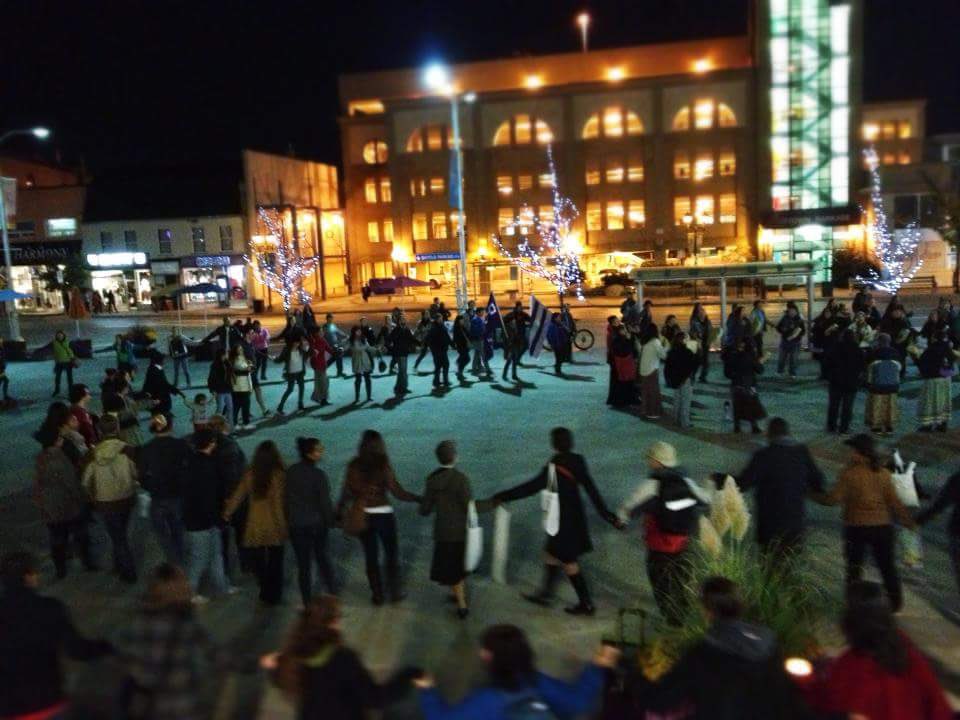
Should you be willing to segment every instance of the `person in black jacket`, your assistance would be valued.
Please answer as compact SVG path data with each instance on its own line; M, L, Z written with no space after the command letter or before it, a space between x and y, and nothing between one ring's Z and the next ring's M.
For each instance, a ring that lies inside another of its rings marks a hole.
M514 381L519 381L517 370L519 366L519 360L527 349L527 331L531 322L531 316L523 310L522 303L518 301L512 311L503 316L504 338L504 350L505 362L502 374L502 378L506 381L508 373L512 369L512 377Z
M185 561L183 516L181 501L181 489L184 481L190 449L185 440L174 437L172 424L164 414L155 414L150 421L150 430L154 437L142 447L137 455L138 478L141 485L150 495L151 500L149 508L150 520L166 559L170 563L182 566Z
M112 654L113 646L105 641L85 638L75 629L65 605L59 600L39 595L36 591L40 576L35 558L27 552L7 553L0 561L0 578L4 592L0 600L0 717L12 718L36 714L37 717L65 717L69 709L69 702L64 690L64 673L61 657L65 654L74 660L85 661Z
M453 329L453 343L458 353L457 362L457 379L462 382L466 379L464 374L464 370L471 360L470 351L471 342L469 336L468 318L466 314L459 314L454 322Z
M783 418L775 417L769 421L767 429L768 445L754 453L745 469L737 477L737 483L743 491L753 489L755 493L757 540L762 550L785 557L801 550L805 529L805 500L809 495L825 493L824 475L816 465L807 447L795 441L790 435L789 424Z
M209 428L215 433L216 441L214 456L224 475L225 485L224 496L229 497L240 483L247 464L245 455L236 440L229 435L229 427L225 418L219 414L210 419ZM233 577L231 569L231 533L234 537L233 542L237 549L240 568L243 572L251 572L253 567L250 550L243 547L242 540L249 505L245 501L232 516L229 523L221 528L221 543L223 547L224 568L229 577Z
M528 497L549 488L552 467L555 476L555 491L558 495L559 509L559 528L555 535L548 535L545 548L545 573L542 587L537 593L523 596L529 601L545 607L551 603L562 567L578 596L578 604L565 608L568 613L576 615L594 615L595 609L578 561L580 556L593 550L579 488L583 487L599 515L619 530L622 526L616 516L608 509L589 472L583 456L572 452L574 443L572 433L568 428L558 427L551 430L551 443L555 453L535 478L512 489L499 492L491 499L497 504Z
M866 365L864 353L859 346L855 334L849 329L845 329L836 344L825 353L823 366L825 375L829 384L829 400L827 422L827 432L834 433L847 434L851 423L856 395Z
M229 360L229 355L224 351L218 351L210 365L207 382L207 387L216 399L216 412L228 419L233 419L232 377L233 373L232 366Z
M951 476L934 501L928 508L917 515L916 520L918 524L924 524L951 506L952 512L947 528L949 552L958 588L960 588L960 472L956 472Z
M388 344L391 349L397 370L397 378L394 388L394 394L398 399L409 393L408 376L408 356L416 351L417 341L407 322L405 313L400 313L397 317L396 323L390 334Z
M426 336L426 344L430 349L434 365L433 387L438 389L441 385L441 374L443 387L449 387L449 360L448 353L452 342L444 323L442 315L438 314L433 316L431 325Z
M173 395L184 397L183 393L167 379L163 367L165 358L159 351L153 351L150 356L150 363L145 376L142 393L155 401L155 410L168 415L171 413Z
M667 673L655 683L650 683L638 672L634 677L633 689L637 710L665 713L689 707L684 717L690 720L794 720L814 718L787 672L774 633L768 628L748 623L741 619L743 608L735 583L723 577L711 577L702 584L700 599L710 625L704 637L693 645Z
M221 325L214 330L201 340L201 345L215 340L219 345L220 352L228 353L234 344L240 341L241 337L240 329L231 324L229 317L223 316Z
M665 360L664 373L666 385L674 390L673 414L675 423L682 428L687 428L691 427L690 413L692 398L692 385L699 363L699 359L696 353L687 346L687 338L683 331L676 329L672 343Z
M750 421L752 434L757 434L761 432L757 421L766 417L766 412L759 398L757 390L757 375L763 372L763 364L755 355L750 339L741 337L733 348L727 349L724 361L724 373L731 383L731 401L732 401L734 433L740 433L740 421Z

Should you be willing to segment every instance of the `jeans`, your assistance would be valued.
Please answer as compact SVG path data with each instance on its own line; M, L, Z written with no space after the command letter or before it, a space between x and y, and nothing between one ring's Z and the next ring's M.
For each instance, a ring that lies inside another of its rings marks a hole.
M327 375L326 368L322 369L314 368L314 387L311 398L314 402L324 402L328 400L329 390L329 379Z
M483 351L483 338L472 339L471 342L473 356L472 365L472 372L479 374L483 368L484 364Z
M434 363L433 386L437 387L441 385L441 373L442 375L442 384L449 385L449 356L446 350L439 352L431 352L432 358Z
M408 355L404 354L395 356L397 367L397 377L394 389L394 394L399 397L404 394L409 390L408 371Z
M674 389L673 418L675 423L682 428L687 428L691 427L690 411L692 400L692 379L688 378L682 383L680 387Z
M463 379L464 377L464 370L470 362L470 351L466 348L458 350L457 365L457 374L458 378Z
M228 590L229 584L226 577L223 559L223 550L220 530L217 526L199 531L186 531L185 535L186 559L186 572L192 589L195 594L199 594L200 584L205 575L208 579L211 591L216 594L223 594Z
M828 393L828 407L827 428L830 433L838 430L842 433L846 433L849 429L852 418L854 404L856 396L856 390L848 391L840 389L831 384ZM839 414L839 427L837 423Z
M102 513L102 519L111 542L112 548L114 570L118 572L121 578L128 582L133 582L137 579L132 552L129 545L128 532L128 527L133 505L128 509L106 512Z
M298 568L298 577L301 594L304 605L308 605L312 595L312 566L315 559L327 591L336 595L337 588L333 570L327 551L328 528L322 525L301 527L290 527L289 533Z
M523 353L522 349L509 349L505 351L505 363L502 375L505 380L512 363L512 376L514 380L518 380L517 370L519 365L519 360Z
M286 375L287 386L278 406L278 411L282 412L286 401L292 392L295 384L298 390L298 409L304 409L304 386L305 388L304 372L299 373L291 374Z
M184 542L184 531L182 509L180 500L176 498L155 498L151 499L149 512L151 523L167 562L183 567L186 558Z
M255 547L249 548L250 555L260 588L259 599L264 603L274 605L278 604L282 601L283 587L284 545L277 546Z
M83 563L86 568L91 569L95 567L90 554L90 541L87 526L88 515L84 514L79 517L68 521L48 524L52 557L58 578L65 577L67 572L67 552L71 535L79 547Z
M365 385L367 400L371 400L372 390L371 372L361 373L356 373L354 376L355 400L359 400L359 397L361 381L363 381Z
M217 414L222 415L228 422L235 421L234 414L233 393L217 393L216 398L216 410Z
M846 577L848 585L860 579L867 550L869 549L878 568L892 609L896 612L902 607L902 592L895 559L895 530L892 524L877 526L845 526L844 531L844 551L847 567Z
M242 416L243 424L250 424L250 392L232 392L233 420L234 427L236 426L238 418Z
M779 348L777 370L781 375L787 367L790 377L795 377L800 345L797 343L784 344L782 342Z
M58 362L54 364L55 384L54 394L59 394L61 387L61 376L65 371L67 378L67 390L74 384L73 375L73 362Z
M182 369L186 382L188 388L191 384L188 360L188 356L174 357L174 374L173 385L176 386L178 385L180 369Z
M379 546L382 545L385 555L387 580L390 593L394 599L398 599L400 594L399 564L396 520L394 514L390 513L370 513L366 514L367 528L360 536L364 554L367 578L372 592L375 599L384 597L379 560Z
M415 371L422 360L423 360L429 350L428 345L424 344L421 349L419 353L417 358L414 363L414 369Z
M255 350L255 366L253 375L255 376L259 375L259 380L266 380L267 378L268 354L266 350Z

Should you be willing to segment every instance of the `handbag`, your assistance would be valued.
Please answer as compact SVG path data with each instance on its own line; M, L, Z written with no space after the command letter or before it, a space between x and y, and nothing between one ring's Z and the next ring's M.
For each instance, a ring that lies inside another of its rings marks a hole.
M510 512L502 505L496 508L494 516L494 533L492 554L491 573L492 579L499 584L506 584L506 568L508 556L510 523L511 517Z
M483 529L479 524L475 501L472 500L468 502L467 513L467 523L464 566L467 572L473 572L477 569L483 554Z
M547 470L547 481L545 489L541 491L541 508L543 512L543 526L546 533L551 537L556 536L559 530L560 522L560 510L556 471L556 467L554 463L548 463Z

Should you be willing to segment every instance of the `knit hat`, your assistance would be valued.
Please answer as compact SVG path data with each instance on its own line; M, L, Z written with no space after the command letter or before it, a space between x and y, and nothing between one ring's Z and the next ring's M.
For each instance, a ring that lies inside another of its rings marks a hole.
M663 441L655 441L648 449L646 455L647 458L656 462L665 467L670 468L676 467L677 463L677 457L675 447L668 443Z

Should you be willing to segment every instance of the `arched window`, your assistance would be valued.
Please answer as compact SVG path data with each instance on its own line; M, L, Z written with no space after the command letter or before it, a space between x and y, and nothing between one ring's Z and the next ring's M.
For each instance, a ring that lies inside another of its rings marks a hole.
M734 112L726 103L718 102L711 98L697 98L691 106L684 106L675 114L672 124L672 131L703 130L718 127L723 128L736 127L738 123Z
M596 113L590 116L584 126L581 135L584 140L593 139L602 136L608 138L618 138L627 135L638 135L643 133L643 123L636 113L621 107L612 106L606 108L600 113Z
M407 141L406 152L415 153L448 149L453 146L451 130L446 125L434 124L418 128L411 133Z
M729 127L736 127L738 123L734 112L729 106L723 103L718 103L718 124L720 128Z
M689 107L684 107L674 116L672 124L672 130L677 131L685 131L690 129L690 111Z
M378 139L368 141L364 144L362 152L363 159L365 163L373 165L386 163L388 156L388 147L386 142Z
M537 144L550 144L554 138L553 133L548 124L541 119L533 117L528 114L519 114L501 124L494 133L493 146Z

